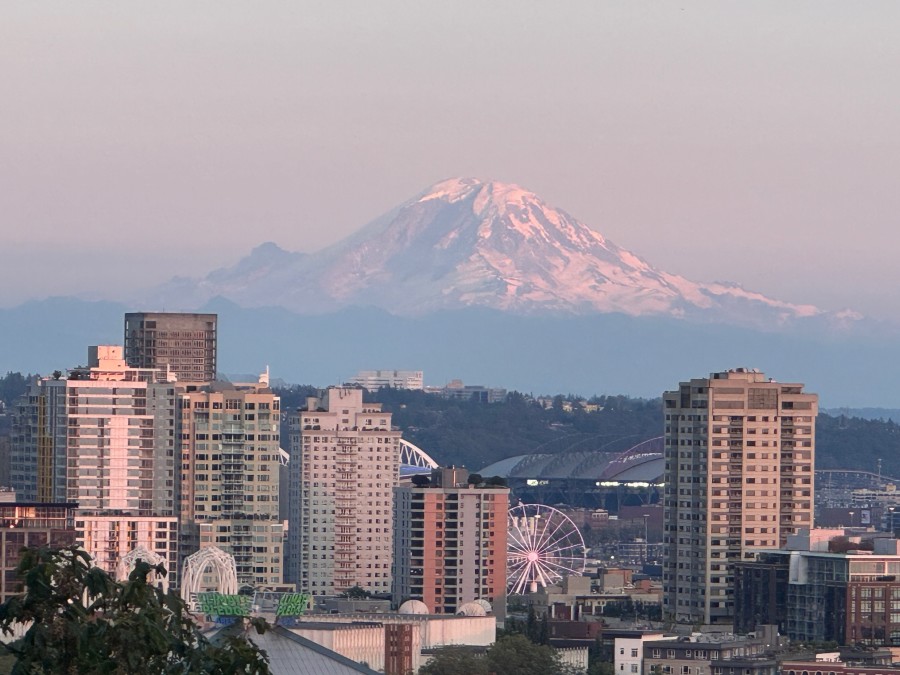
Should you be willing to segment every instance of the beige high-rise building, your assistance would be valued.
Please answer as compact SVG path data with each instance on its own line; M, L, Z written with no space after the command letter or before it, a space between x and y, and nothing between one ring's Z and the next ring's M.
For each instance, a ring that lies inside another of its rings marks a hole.
M125 359L130 366L138 368L169 369L182 382L209 382L216 379L217 336L217 314L140 312L125 314L124 325Z
M291 418L290 507L290 581L297 583L298 590L318 595L331 595L345 591L357 585L373 593L390 593L393 550L393 489L398 480L400 432L391 429L392 416L381 409L381 403L363 403L363 389L358 387L330 387L321 398L309 398L306 407Z
M282 457L280 449L280 400L264 382L243 385L214 381L179 394L180 468L180 506L182 558L205 546L215 545L235 557L239 585L251 587L277 586L283 582L283 524L279 517L278 477Z
M679 390L664 393L665 437L665 522L664 613L676 621L690 623L731 623L733 614L733 562L755 557L755 551L783 547L788 535L813 525L815 430L818 396L803 392L803 384L776 382L755 369L739 368L680 383Z

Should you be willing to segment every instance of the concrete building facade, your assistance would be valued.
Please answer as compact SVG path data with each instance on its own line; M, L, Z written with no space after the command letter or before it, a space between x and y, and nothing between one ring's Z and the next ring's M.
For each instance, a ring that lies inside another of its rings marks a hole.
M310 397L305 408L290 417L291 432L289 473L290 581L297 584L298 590L315 595L330 595L342 592L357 585L374 593L390 593L393 550L393 488L398 482L400 432L392 429L392 414L382 411L380 403L363 403L363 389L358 387L329 387L321 398Z
M21 557L21 550L25 547L36 547L45 546L62 547L74 544L76 539L74 515L77 504L65 503L30 503L13 501L0 503L0 603L21 592L21 581L16 573Z
M178 396L178 415L180 471L179 508L182 559L205 546L215 545L235 557L239 584L251 587L281 585L284 574L284 539L283 524L279 517L279 471L283 459L280 447L280 400L264 382L246 385L218 382L189 387Z
M130 367L168 370L174 373L181 382L209 382L216 379L217 338L217 314L137 312L125 314L124 327L125 358Z
M664 632L636 630L630 631L621 630L615 635L613 664L616 675L641 675L644 671L644 643L667 639Z
M175 490L174 426L175 388L160 371L130 368L124 363L120 346L89 347L88 366L68 370L68 376L43 378L31 386L17 407L16 429L13 441L13 486L22 498L45 502L77 502L82 510L92 511L112 509L143 514L173 515Z
M91 556L93 564L111 574L115 574L120 560L136 548L141 547L165 560L167 571L167 579L170 584L176 583L178 576L178 519L174 516L147 516L99 511L87 512L79 511L75 518L76 542Z
M854 549L843 552L829 552L828 541L837 538L847 541L843 530L818 530L793 538L786 549L759 554L757 560L736 564L735 627L739 630L756 630L760 624L775 624L789 639L806 642L835 642L842 645L865 645L869 647L900 647L900 540L888 537L874 538L870 551Z
M88 348L88 365L70 370L65 377L60 373L33 383L17 407L16 430L13 441L14 488L23 497L50 503L68 502L77 504L76 525L78 540L99 566L113 573L120 557L139 543L156 552L156 541L163 545L160 554L170 562L169 573L174 581L178 568L169 543L172 536L177 542L175 452L175 387L163 371L128 367L124 361L122 347L105 345ZM157 540L156 531L166 535Z
M367 390L373 392L383 387L387 387L399 389L422 390L424 386L424 380L423 371L405 370L361 370L348 383L361 386Z
M492 486L478 487L468 484L468 472L464 469L433 469L430 486L403 485L395 489L394 516L394 577L393 600L397 604L410 599L421 600L433 612L439 614L454 614L465 604L481 599L491 602L496 614L502 614L505 606L506 584L507 519L509 500L509 488Z
M679 622L713 624L733 621L733 562L754 558L757 550L780 548L791 533L812 525L814 484L815 423L818 407L817 395L803 392L803 384L776 383L757 370L740 368L681 383L678 390L664 393L665 436L664 565L664 614Z
M300 629L310 624L320 629L329 624L338 625L374 624L383 626L383 639L385 659L384 671L401 666L396 672L405 673L410 671L401 668L409 663L406 656L409 650L412 657L411 672L418 672L419 667L428 661L427 652L453 645L464 645L480 647L488 647L496 641L497 625L495 617L490 615L482 616L389 613L377 614L352 613L340 614L307 615L297 618L290 630ZM363 644L358 647L369 651L370 658L377 659L378 646ZM356 658L357 653L347 655L351 658Z

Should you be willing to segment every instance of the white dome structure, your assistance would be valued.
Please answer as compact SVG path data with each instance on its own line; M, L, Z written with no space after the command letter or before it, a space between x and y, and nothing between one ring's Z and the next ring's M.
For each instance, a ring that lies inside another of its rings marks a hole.
M474 617L486 616L487 613L484 607L476 601L477 602L472 602L466 603L460 606L457 611L457 615L461 615L465 616Z
M406 602L402 603L398 609L398 614L417 615L427 615L432 613L425 603L419 600L407 600Z

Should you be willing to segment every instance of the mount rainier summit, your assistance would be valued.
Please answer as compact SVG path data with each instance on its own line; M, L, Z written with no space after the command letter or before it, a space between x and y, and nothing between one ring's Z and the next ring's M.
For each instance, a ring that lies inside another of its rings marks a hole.
M774 329L813 318L842 323L859 318L850 312L826 313L813 306L782 302L729 283L700 283L656 269L640 257L620 247L560 209L549 206L537 195L513 184L467 178L456 178L439 182L337 244L313 254L287 252L272 243L262 244L234 266L216 270L201 280L178 278L150 292L143 300L183 308L196 307L219 295L244 307L279 306L301 314L325 313L352 306L373 306L397 315L416 316L443 310L480 307L523 315L578 315L619 312L630 316L661 316Z

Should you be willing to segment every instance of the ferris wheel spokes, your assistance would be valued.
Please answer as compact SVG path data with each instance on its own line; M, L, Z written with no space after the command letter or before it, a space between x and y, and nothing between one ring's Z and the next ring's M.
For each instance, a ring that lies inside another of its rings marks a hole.
M565 576L582 574L585 564L585 553L584 542L580 532L573 522L557 509L541 505L521 504L509 510L508 565L508 590L513 593L534 592L539 585L545 587L558 581Z

